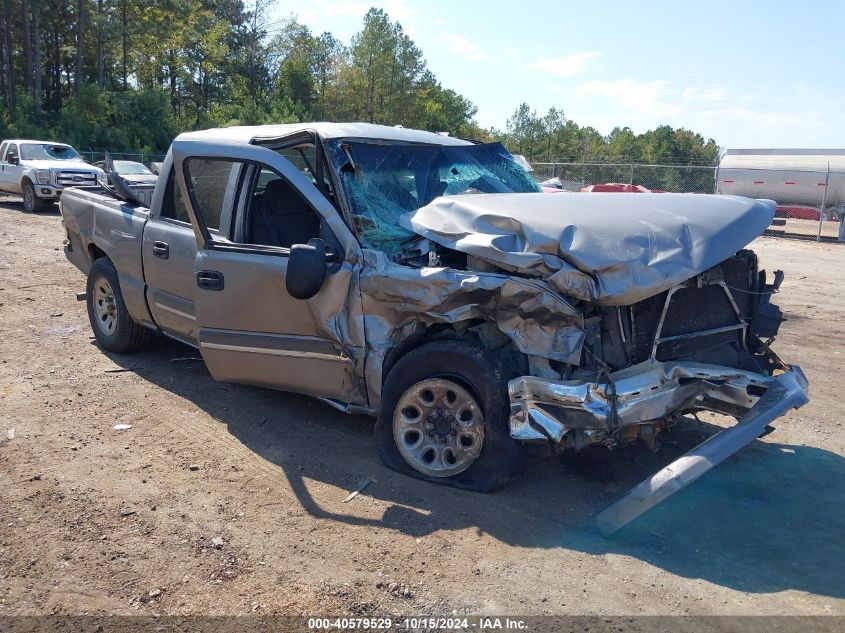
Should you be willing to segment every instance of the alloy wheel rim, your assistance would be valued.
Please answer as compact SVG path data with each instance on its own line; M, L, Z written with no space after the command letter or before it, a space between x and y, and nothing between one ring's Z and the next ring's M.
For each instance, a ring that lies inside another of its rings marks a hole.
M448 379L432 378L416 383L406 391L398 401L393 418L393 432L397 448L408 464L417 471L432 477L450 477L465 471L480 457L485 435L483 415L477 401L466 389Z

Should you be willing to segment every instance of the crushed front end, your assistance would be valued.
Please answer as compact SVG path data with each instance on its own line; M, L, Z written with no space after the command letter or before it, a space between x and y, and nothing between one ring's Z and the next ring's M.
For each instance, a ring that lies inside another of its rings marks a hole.
M770 348L782 319L781 311L769 301L783 279L779 271L768 284L764 272L758 271L757 256L745 249L720 264L660 294L626 307L585 306L586 337L580 366L536 362L532 373L509 381L511 406L510 429L512 437L524 442L548 443L557 451L601 444L612 448L641 439L654 449L659 445L660 432L675 425L683 415L707 410L738 418L738 424L713 437L633 490L629 495L600 515L598 523L604 533L610 534L676 490L690 482L763 433L770 421L807 402L807 380L799 367L784 364Z

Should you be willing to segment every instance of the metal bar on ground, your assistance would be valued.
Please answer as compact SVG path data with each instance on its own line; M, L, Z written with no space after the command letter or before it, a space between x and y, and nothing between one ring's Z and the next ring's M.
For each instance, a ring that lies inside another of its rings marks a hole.
M627 495L600 513L596 519L596 525L603 535L609 536L664 500L696 480L708 471L761 435L768 424L790 409L802 406L808 402L806 377L798 366L792 366L790 370L776 377L765 393L745 416L735 425L712 436L696 447L632 489Z

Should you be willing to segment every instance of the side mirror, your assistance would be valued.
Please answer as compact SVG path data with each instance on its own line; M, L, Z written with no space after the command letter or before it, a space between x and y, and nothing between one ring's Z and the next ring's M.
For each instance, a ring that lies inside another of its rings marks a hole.
M19 165L20 161L19 160L19 156L14 154L12 155L7 156L7 162L12 165Z
M327 270L327 261L325 243L321 238L310 239L308 244L296 244L291 247L288 262L286 276L286 289L291 296L300 300L310 299L319 292L323 284Z

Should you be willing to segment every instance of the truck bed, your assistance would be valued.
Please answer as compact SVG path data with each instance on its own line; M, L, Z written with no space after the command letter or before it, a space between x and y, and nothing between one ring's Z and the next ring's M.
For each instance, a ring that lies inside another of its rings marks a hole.
M130 314L141 315L148 314L144 299L144 283L142 257L143 229L149 217L149 210L144 207L133 207L113 197L88 190L70 188L64 192L60 201L60 209L67 237L65 251L68 259L86 275L96 258L105 254L111 259L118 271L119 279Z

